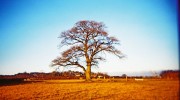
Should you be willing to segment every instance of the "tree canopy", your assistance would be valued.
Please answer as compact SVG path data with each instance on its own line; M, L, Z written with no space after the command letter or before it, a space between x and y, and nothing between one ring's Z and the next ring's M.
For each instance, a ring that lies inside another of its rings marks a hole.
M52 61L52 66L63 66L61 67L75 66L83 69L83 70L86 74L86 79L89 80L91 79L91 67L94 66L98 66L98 62L101 61L105 60L106 59L102 56L101 52L105 52L113 54L120 58L124 57L120 50L116 49L115 46L115 45L119 45L119 41L117 38L109 36L106 30L105 31L106 26L101 22L99 22L84 20L86 21L80 21L75 24L74 27L69 30L65 31L61 33L59 38L61 39L61 47L65 46L69 46L67 47L70 48L62 52L61 56L58 57Z

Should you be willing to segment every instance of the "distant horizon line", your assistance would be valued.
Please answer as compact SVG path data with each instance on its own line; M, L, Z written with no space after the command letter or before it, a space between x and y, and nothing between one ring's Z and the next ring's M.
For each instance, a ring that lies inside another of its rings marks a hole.
M165 69L161 70L156 70L142 71L124 71L114 72L116 71L112 72L102 72L98 71L100 72L92 71L94 73L100 73L98 72L102 73L105 73L111 76L123 76L121 75L126 74L128 76L153 76L153 74L154 72L158 74L159 74L163 71L180 71L180 69ZM15 75L21 73L52 73L53 71L48 72L42 71L35 71L29 72L25 71L23 72L18 72L14 74L0 74L1 75ZM62 72L73 71L76 72L74 71L82 72L84 71L72 70L67 70L65 71L56 71L58 72Z

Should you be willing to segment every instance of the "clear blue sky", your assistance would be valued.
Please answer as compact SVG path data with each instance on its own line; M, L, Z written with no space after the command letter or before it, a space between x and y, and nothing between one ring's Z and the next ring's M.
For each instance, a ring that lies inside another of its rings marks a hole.
M107 61L105 62L101 62L98 69L94 67L93 71L98 71L111 73L114 72L127 72L150 71L154 71L168 69L178 69L178 44L177 9L177 5L176 0L0 0L0 74L15 74L21 72L37 72L35 71L51 72L53 69L49 67L51 61L59 55L61 51L58 47L60 40L57 38L61 32L71 28L77 21L84 20L93 20L99 22L104 22L110 35L118 38L121 42L121 46L116 47L126 54L126 58L120 60L114 56L106 55Z

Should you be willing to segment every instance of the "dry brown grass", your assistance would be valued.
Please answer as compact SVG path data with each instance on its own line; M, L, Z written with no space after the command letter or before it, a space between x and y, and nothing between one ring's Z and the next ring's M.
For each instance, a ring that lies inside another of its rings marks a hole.
M148 80L136 82L137 81L116 81L108 82L107 81L84 82L81 80L62 80L64 81L56 80L48 80L48 81L26 84L7 86L1 86L0 89L0 100L4 100L20 99L24 100L37 99L41 99L45 100L49 99L54 100L92 100L119 100L124 99L122 100L131 99L144 99L171 100L179 100L179 81L161 80L151 80L153 81Z

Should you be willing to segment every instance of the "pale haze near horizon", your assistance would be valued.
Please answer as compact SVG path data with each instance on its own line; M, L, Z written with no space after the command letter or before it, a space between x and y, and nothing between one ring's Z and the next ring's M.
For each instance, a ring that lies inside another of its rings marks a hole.
M50 67L51 61L61 54L62 50L57 48L61 41L57 38L60 34L60 33L73 27L75 23L81 20L91 20L104 23L107 27L106 29L110 36L116 36L120 41L120 45L116 47L123 52L126 56L125 58L121 59L109 54L105 55L107 59L106 62L100 62L99 67L91 69L96 72L106 72L111 74L121 72L133 73L135 72L167 70L168 69L177 70L179 65L178 60L178 39L177 16L177 4L176 0L50 0L2 0L0 3L0 74L15 74L21 72L52 72L54 69ZM80 68L66 69L61 68L61 70L77 70L82 71Z

